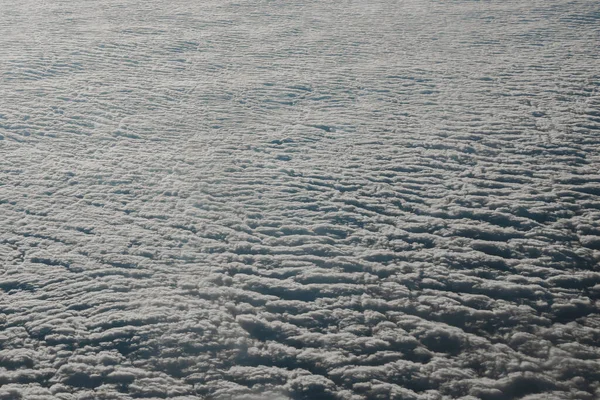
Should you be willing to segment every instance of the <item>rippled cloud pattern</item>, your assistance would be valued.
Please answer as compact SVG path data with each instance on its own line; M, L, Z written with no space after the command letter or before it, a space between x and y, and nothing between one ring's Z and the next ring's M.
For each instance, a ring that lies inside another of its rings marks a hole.
M80 0L0 0L0 400L53 400L131 399L398 400L592 400L600 397L600 4L587 0L512 1L354 0L315 1L251 0Z

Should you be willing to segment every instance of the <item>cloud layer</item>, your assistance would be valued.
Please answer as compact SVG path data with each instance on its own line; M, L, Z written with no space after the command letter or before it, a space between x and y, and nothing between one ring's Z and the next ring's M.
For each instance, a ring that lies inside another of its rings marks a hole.
M143 398L196 399L464 399L592 399L600 397L600 135L599 11L592 1L515 2L353 1L154 1L48 2L29 0L1 6L0 26L0 399L120 399Z

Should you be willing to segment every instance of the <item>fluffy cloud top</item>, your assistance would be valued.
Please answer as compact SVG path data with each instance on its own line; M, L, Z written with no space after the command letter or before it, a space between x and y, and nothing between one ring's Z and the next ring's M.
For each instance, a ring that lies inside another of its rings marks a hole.
M268 400L333 399L591 400L600 397L600 174L599 23L597 4L585 0L540 2L333 1L264 1L114 0L94 2L24 0L1 5L0 28L0 400L168 399Z

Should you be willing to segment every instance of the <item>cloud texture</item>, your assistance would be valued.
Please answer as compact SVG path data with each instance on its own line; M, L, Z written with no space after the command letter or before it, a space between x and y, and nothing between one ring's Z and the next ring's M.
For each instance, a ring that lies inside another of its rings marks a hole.
M413 399L417 400L592 399L600 397L600 59L600 10L593 1L577 0L480 2L464 1L249 1L129 0L48 2L28 0L1 4L0 29L0 399L63 400L155 398L176 399Z

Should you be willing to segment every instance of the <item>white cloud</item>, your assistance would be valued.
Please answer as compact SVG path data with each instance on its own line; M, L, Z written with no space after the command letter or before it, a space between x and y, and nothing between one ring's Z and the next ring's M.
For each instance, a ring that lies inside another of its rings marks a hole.
M592 399L600 397L599 303L600 293L599 130L597 8L588 1L520 2L421 1L323 2L246 2L155 0L141 4L110 0L97 4L27 0L3 5L0 22L0 399L115 399L144 398L195 399L420 399Z

